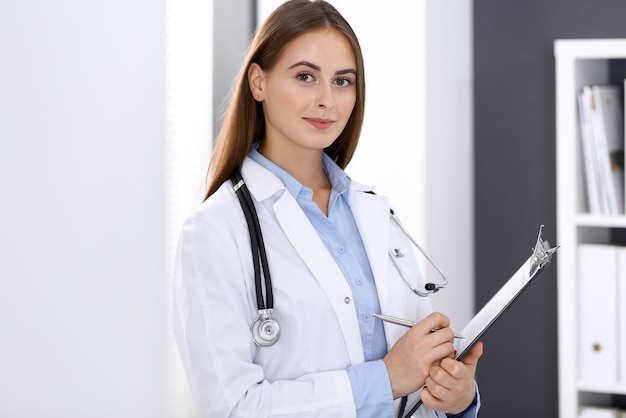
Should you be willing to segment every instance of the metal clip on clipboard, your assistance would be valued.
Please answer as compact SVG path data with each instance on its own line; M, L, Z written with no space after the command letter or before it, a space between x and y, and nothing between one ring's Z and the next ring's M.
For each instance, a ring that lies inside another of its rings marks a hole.
M531 255L511 277L459 333L466 338L455 340L454 346L457 352L456 360L461 360L479 339L492 325L497 319L523 291L537 274L542 271L550 262L553 255L560 246L550 248L548 242L542 239L542 233L543 225L541 225L535 246ZM405 417L411 417L417 410L422 403L421 398Z

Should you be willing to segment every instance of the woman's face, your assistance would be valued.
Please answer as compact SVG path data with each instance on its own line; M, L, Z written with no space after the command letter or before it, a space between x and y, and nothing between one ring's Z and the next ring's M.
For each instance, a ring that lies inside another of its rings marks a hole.
M333 29L324 29L306 33L291 41L283 50L276 65L270 71L264 71L254 64L249 72L252 92L256 99L263 102L266 131L263 145L284 151L322 150L332 144L344 129L355 105L356 99L356 60L349 41L341 34Z

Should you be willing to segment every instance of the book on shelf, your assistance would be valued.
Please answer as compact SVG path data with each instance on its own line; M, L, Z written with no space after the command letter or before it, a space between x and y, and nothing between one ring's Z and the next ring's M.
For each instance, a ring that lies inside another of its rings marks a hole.
M621 268L618 247L613 245L595 244L579 244L578 249L578 278L577 282L578 308L578 379L587 384L618 384L618 328L617 285Z
M588 205L590 213L616 215L624 213L624 123L623 94L621 86L615 85L587 85L580 88L578 94L578 103L583 155L584 171Z
M618 310L617 324L618 342L617 340L618 358L618 364L619 368L617 372L618 376L618 382L623 385L626 385L626 307L624 303L626 300L626 248L620 247L617 254L618 267L617 290L617 312Z
M604 203L601 199L602 192L599 188L603 185L600 180L592 129L590 119L590 113L592 98L590 86L582 86L578 91L578 106L581 135L584 172L588 210L592 214L600 214L604 213Z
M626 386L626 306L623 302L626 297L626 246L613 244L597 244L586 243L578 245L577 254L578 271L576 284L578 297L578 320L577 332L578 380L587 387L598 385L604 387L613 385Z

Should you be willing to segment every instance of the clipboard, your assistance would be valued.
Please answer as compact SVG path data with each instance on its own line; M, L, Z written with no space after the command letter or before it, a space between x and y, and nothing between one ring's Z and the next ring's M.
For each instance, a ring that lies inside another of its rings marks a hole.
M549 248L549 242L542 240L542 230L545 226L541 225L535 246L531 255L521 266L470 321L460 332L464 339L456 339L454 345L457 354L455 360L461 360L491 327L501 315L520 295L528 286L533 279L550 263L552 256L560 246ZM411 417L422 404L421 398L405 417Z
M465 338L462 340L455 341L455 348L457 352L456 360L460 360L470 351L473 346L494 323L500 316L519 296L527 287L530 283L544 268L551 260L552 256L559 247L549 248L549 242L542 240L542 233L543 225L541 225L535 246L532 254L498 291L494 295L460 332Z

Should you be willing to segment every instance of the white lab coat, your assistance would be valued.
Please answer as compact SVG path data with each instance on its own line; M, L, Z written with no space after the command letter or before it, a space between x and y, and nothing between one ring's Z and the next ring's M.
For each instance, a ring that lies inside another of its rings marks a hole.
M302 210L277 177L248 157L241 169L255 204L264 237L273 285L275 318L281 327L281 337L274 346L258 347L252 342L250 324L258 317L249 234L242 210L230 182L226 183L185 222L181 235L174 279L174 332L193 395L203 417L356 417L355 407L346 367L364 362L363 348L351 290L340 270ZM399 248L407 255L398 259L408 277L419 278L418 267L408 240L389 220L389 203L385 197L363 192L372 189L352 181L348 199L371 265L383 314L418 321L432 311L429 300L411 293L388 258L388 248ZM389 349L406 331L405 327L384 323ZM421 406L416 416L435 416L426 407ZM408 407L412 406L418 398L416 394L410 397Z

